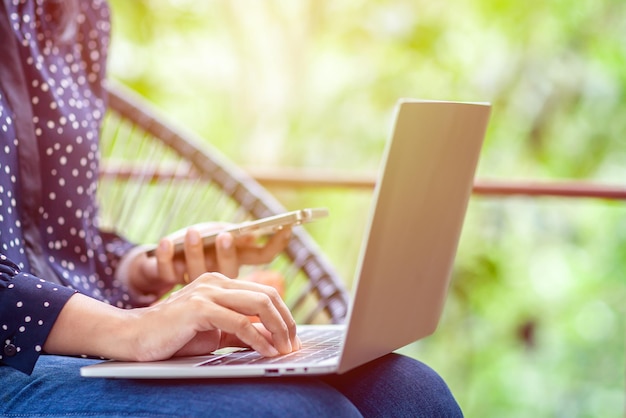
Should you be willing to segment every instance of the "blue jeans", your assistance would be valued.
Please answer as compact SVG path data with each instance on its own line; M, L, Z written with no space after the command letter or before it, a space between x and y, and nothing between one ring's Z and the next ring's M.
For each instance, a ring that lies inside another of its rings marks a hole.
M322 377L196 380L145 380L82 378L79 374L79 367L95 362L94 360L45 355L40 358L32 375L28 376L8 367L0 367L0 416L34 416L57 417L63 416L148 417L328 417L384 416L403 417L462 417L461 410L444 382L436 373L421 362L396 354L390 354L345 374Z

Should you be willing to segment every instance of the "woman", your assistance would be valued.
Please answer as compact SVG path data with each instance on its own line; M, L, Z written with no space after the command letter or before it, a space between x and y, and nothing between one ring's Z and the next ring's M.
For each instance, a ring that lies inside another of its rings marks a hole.
M84 357L100 357L124 360L157 360L179 355L205 354L225 345L247 345L268 357L300 349L295 323L287 307L273 288L227 277L236 277L240 263L254 264L267 262L283 249L289 238L289 229L276 234L261 248L248 240L220 234L213 253L204 253L198 232L190 228L185 237L185 262L174 262L172 241L166 237L160 242L155 257L146 257L141 249L110 232L101 231L95 222L99 127L107 104L103 88L109 33L109 10L104 0L4 0L0 8L0 234L0 377L2 381L0 412L5 415L49 415L162 416L314 415L355 416L365 415L452 416L462 415L446 385L434 372L415 360L391 354L339 377L249 380L175 382L80 379L78 369L95 361ZM156 300L186 276L196 279L160 303ZM253 325L246 316L257 315L262 321Z

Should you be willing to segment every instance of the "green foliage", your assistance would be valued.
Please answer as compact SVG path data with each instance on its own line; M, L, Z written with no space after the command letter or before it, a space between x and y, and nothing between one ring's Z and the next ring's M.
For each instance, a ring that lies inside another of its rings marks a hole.
M626 62L626 3L618 0L549 1L532 3L504 1L348 0L255 1L113 0L114 34L110 64L111 75L134 88L167 113L171 119L196 131L240 165L260 167L287 166L357 172L375 170L390 126L393 105L399 97L411 97L492 102L495 108L479 170L479 177L552 179L571 178L624 184L626 177ZM560 199L491 199L475 197L470 206L445 314L436 334L402 350L430 364L446 378L468 416L554 416L602 417L623 416L625 382L624 315L626 256L626 204ZM361 191L275 191L286 207L328 206L332 219L307 227L346 278L352 276L371 195Z

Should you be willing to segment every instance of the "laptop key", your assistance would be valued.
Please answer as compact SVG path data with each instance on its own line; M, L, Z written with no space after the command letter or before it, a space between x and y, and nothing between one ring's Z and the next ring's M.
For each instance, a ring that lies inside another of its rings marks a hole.
M234 365L261 364L277 364L296 363L315 362L325 360L339 355L342 332L325 331L321 333L317 332L306 332L299 334L303 347L299 350L288 354L275 357L263 357L258 352L251 350L239 350L229 354L220 355L215 358L207 361L201 366Z

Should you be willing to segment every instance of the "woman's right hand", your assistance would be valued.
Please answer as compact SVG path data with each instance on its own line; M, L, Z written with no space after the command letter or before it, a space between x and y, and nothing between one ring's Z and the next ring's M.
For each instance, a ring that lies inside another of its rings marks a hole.
M120 309L80 294L72 296L61 311L43 348L49 354L81 355L100 356L117 360L150 361L166 359L173 356L206 354L226 346L250 347L265 356L289 353L300 348L300 342L296 334L296 324L289 310L274 288L260 284L241 280L232 280L218 273L205 273L189 285L172 294L162 302L149 307L126 310ZM257 316L261 322L254 325L248 316Z
M137 311L136 321L137 327L136 352L141 360L147 361L158 360L181 355L197 355L206 354L226 346L250 347L266 357L289 353L300 348L300 342L296 334L296 324L288 308L276 290L272 287L246 281L230 279L218 273L207 273L201 275L187 286L173 293L166 300L147 308L143 308ZM248 316L256 316L261 320L260 325L254 325Z

